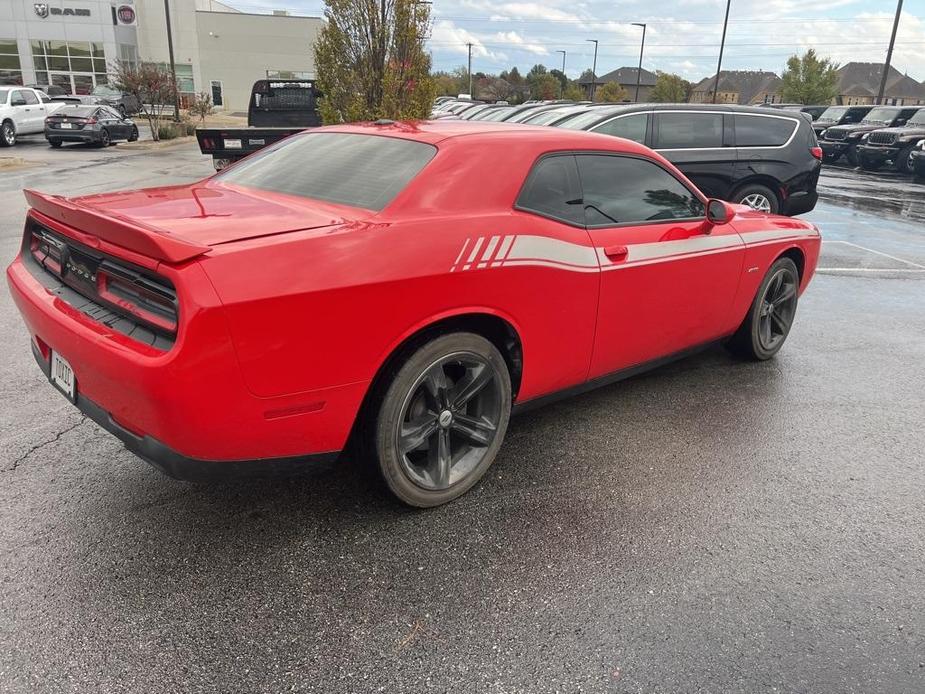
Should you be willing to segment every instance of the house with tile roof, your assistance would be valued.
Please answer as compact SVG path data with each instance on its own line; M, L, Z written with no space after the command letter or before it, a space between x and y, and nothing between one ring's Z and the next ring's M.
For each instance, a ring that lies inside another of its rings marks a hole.
M719 84L716 89L716 103L737 104L745 105L766 103L771 104L782 102L779 92L782 80L776 73L765 71L730 70L720 72ZM693 85L691 93L691 103L712 103L716 76L712 75Z
M843 105L868 105L876 103L884 64L880 63L849 62L837 70L839 77L837 103ZM891 66L887 76L887 82L884 93L884 105L925 105L925 85L903 74Z
M637 73L639 73L639 103L648 102L657 77L656 73L643 69L640 73L636 67L622 67L595 78L596 89L610 82L616 82L627 91L630 101L635 101L637 78ZM591 78L579 79L579 85L588 93L590 89Z

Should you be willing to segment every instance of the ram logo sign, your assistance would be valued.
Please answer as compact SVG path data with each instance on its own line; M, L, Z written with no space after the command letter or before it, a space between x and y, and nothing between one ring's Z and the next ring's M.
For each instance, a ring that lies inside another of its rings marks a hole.
M37 16L44 19L49 15L49 9L47 3L34 3L34 9Z

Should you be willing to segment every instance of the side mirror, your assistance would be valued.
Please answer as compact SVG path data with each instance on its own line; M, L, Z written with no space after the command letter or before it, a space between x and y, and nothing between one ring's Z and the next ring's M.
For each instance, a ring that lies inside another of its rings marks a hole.
M727 205L724 201L717 199L710 199L707 204L707 219L713 227L727 223L731 217L731 212Z

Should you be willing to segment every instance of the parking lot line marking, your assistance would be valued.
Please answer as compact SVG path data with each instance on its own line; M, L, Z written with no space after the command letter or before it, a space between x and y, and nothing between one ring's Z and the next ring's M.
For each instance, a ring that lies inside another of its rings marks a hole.
M839 267L835 268L823 267L817 267L817 272L871 272L894 273L920 273L925 272L925 268L920 269L916 268L861 268Z
M925 270L925 266L915 262L904 259L879 251L872 249L850 242L839 240L830 240L829 243L839 243L847 245L872 253L900 262L907 264L920 269Z

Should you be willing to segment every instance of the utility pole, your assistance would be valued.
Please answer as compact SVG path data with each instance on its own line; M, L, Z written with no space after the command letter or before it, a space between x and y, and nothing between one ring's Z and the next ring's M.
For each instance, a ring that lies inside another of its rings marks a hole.
M884 94L889 72L891 65L891 61L903 3L903 0L898 0L897 8L888 49L886 57L886 61L883 70L876 103L881 106L883 103Z
M720 78L720 74L724 47L730 10L731 0L727 0L724 23L723 28L717 68L717 72L715 78L712 99L712 103L716 104L718 86Z
M566 50L557 50L556 52L562 54L562 66L561 71L563 75L563 78L568 79L565 77L566 55ZM560 83L560 98L564 97L564 91L565 87Z
M166 23L168 47L170 69L172 80L172 87L174 107L174 121L179 123L179 102L173 45L169 5L169 0L164 0L165 15Z
M632 24L643 28L642 37L637 75L634 103L639 103L639 93L643 58L646 30L646 23L634 23Z
M472 43L467 43L468 53L468 78L469 84L468 93L471 100L472 96Z
M594 98L596 83L596 64L598 48L598 40L590 39L586 40L594 43L594 54L592 70L592 80L589 95L590 101L594 102Z

